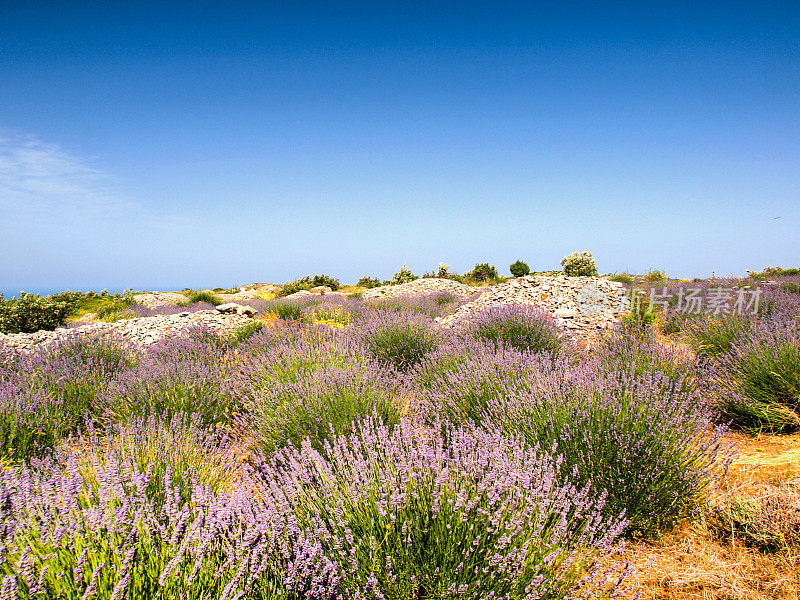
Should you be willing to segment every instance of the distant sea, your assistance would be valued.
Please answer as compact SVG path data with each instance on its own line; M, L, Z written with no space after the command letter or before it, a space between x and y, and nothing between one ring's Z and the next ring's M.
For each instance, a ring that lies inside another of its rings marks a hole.
M38 294L44 296L55 294L71 289L71 291L81 291L86 292L91 291L100 292L103 288L79 288L78 286L69 288L37 288L23 289L24 292ZM2 287L0 290L6 300L18 296L21 290L17 288ZM170 288L161 286L163 287L141 288L138 289L161 289L165 290L170 289L183 289L184 286ZM125 292L124 288L108 288L108 292L111 294L118 292Z

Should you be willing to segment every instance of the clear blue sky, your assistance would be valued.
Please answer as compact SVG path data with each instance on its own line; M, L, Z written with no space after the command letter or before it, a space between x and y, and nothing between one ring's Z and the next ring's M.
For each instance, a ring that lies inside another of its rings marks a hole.
M800 266L800 10L795 3L632 2L621 4L467 2L271 3L23 2L3 0L0 9L0 289L8 294L24 290L201 287L260 281L278 282L321 271L351 282L366 274L389 278L405 261L418 274L445 261L460 273L485 260L505 270L519 257L538 270L553 268L572 250L592 249L602 272L643 271L653 266L681 276L738 273L768 265Z

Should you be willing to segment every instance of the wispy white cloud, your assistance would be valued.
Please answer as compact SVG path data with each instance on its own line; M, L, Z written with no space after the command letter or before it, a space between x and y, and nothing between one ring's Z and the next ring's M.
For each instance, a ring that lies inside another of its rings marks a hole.
M87 160L72 154L55 144L45 142L32 135L5 135L0 132L0 207L23 209L62 208L78 210L93 210L126 204L114 193L111 178L106 174L89 166Z

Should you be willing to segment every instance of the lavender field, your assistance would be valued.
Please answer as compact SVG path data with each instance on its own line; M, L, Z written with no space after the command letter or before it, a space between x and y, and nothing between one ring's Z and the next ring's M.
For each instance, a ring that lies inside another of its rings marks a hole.
M201 328L134 350L112 335L70 337L37 352L21 353L0 347L0 571L0 598L117 599L279 599L600 598L633 597L637 592L624 546L662 537L682 523L711 519L719 510L710 503L737 451L730 435L786 434L800 429L800 301L796 276L763 288L757 308L741 313L726 305L712 313L692 314L658 306L653 318L635 312L588 347L557 326L550 314L532 306L509 304L486 308L450 329L435 321L466 302L446 293L373 302L343 296L250 302L262 315L245 328L224 336ZM744 279L708 282L662 282L662 289L679 298L679 289L754 286L760 282ZM194 308L130 309L136 317L199 309Z

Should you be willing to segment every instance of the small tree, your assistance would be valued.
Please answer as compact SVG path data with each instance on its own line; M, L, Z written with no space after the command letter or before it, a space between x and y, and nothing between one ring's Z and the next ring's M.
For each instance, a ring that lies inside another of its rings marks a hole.
M382 285L380 279L374 278L368 276L364 276L359 279L356 285L360 287L371 288L378 287Z
M564 274L568 276L598 276L598 271L592 253L587 250L580 252L573 252L568 256L563 258L560 263L563 267Z
M418 276L414 275L407 267L407 263L404 263L400 270L395 274L391 280L384 282L387 285L397 285L407 283L418 279Z
M487 263L479 263L475 265L474 269L466 274L469 277L477 281L485 282L487 281L496 280L499 278L496 266L490 265Z
M530 273L530 269L528 264L520 260L518 260L512 264L511 264L509 268L511 273L514 277L520 277L528 275Z

